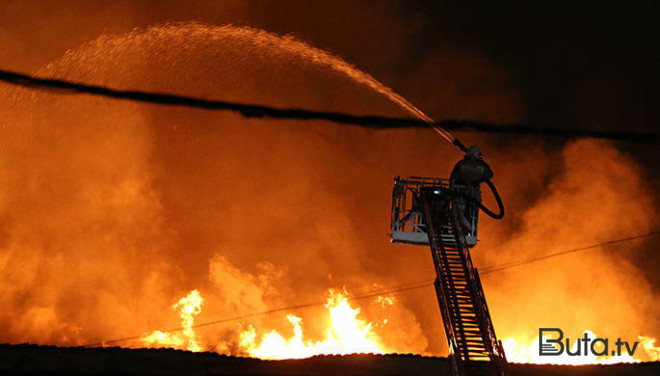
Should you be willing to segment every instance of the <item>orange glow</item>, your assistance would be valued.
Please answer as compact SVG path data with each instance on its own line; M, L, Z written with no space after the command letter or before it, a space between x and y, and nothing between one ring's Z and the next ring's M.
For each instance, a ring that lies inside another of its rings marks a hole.
M392 307L397 301L396 297L392 296L377 296L377 301L383 308L388 307Z
M390 352L445 356L448 352L433 288L406 291L369 300L347 301L345 293L332 291L325 310L300 310L284 318L255 316L248 321L193 328L196 321L224 319L320 300L327 289L329 273L334 286L345 284L358 292L434 277L427 249L387 244L385 236L393 175L447 176L459 155L439 137L426 130L369 132L355 127L337 127L321 122L266 121L215 112L107 100L89 96L65 95L1 86L0 109L4 109L0 131L0 283L1 287L0 342L79 346L144 335L139 340L115 342L124 347L166 347L277 359L329 353ZM248 28L190 23L151 27L121 35L99 37L43 68L38 75L112 86L258 104L406 117L417 112L385 86L339 58L294 39ZM582 139L551 147L528 142L489 144L488 139L471 134L463 140L480 144L485 152L508 211L505 221L480 220L480 243L472 253L475 265L481 269L650 231L657 223L656 196L634 159L610 143ZM652 327L658 299L655 287L647 280L637 252L646 245L643 240L572 254L481 276L493 321L511 361L536 362L533 336L522 335L546 323L576 334L588 327L602 337L644 334L643 346L650 359L658 359L658 327ZM199 288L192 291L181 299L181 285Z

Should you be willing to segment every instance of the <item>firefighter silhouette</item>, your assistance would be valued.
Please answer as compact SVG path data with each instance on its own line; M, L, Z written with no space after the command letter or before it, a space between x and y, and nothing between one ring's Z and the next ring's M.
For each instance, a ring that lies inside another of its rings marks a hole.
M450 178L455 187L460 187L464 194L472 198L478 202L481 202L481 196L480 183L490 180L494 175L489 165L483 159L483 155L475 144L470 146L463 159L456 163L451 173ZM472 231L472 219L467 210L467 197L459 197L456 201L458 212L458 216L461 223L468 231Z

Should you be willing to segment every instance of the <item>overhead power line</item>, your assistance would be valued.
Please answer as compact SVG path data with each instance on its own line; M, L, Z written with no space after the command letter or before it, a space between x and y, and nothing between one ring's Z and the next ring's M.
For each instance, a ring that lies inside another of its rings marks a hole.
M660 234L660 229L644 234L618 239L573 249L546 254L541 256L520 261L512 262L481 269L480 274L484 275L544 260L563 255L597 248L653 236ZM209 326L223 323L237 321L253 317L274 313L324 305L327 303L318 301L308 303L284 307L216 320L198 324L191 326L194 328ZM419 281L412 282L391 287L387 289L366 292L349 296L347 300L359 300L383 295L429 287L433 285L434 279L427 279ZM114 344L142 338L145 335L137 335L85 345L89 347L96 347ZM181 327L160 331L167 333L177 332L185 329Z
M308 303L284 307L237 316L202 323L191 326L196 328L236 321L269 314L326 305L326 301L317 301ZM369 298L391 293L400 292L427 287L432 285L432 281L426 280L409 283L382 290L368 292L361 294L352 295L346 298L351 301ZM114 344L142 338L145 335L138 335L85 345L89 347L96 347ZM166 330L161 330L161 332L168 333L183 331L183 326Z
M515 267L532 263L556 257L570 253L573 253L615 244L652 236L659 234L660 231L654 231L649 233L615 240L588 246L562 251L520 261L511 262L496 266L484 269L479 273L483 275Z
M303 120L322 120L374 129L407 128L440 128L450 131L466 131L523 135L534 135L572 137L586 137L622 141L652 143L660 140L660 133L609 132L574 128L553 128L519 124L497 124L468 120L456 120L430 121L419 119L390 117L367 115L355 115L337 112L316 111L294 108L277 108L261 105L247 104L198 98L180 95L132 90L122 90L101 86L58 79L41 78L4 70L0 70L0 81L25 87L52 90L58 93L71 93L88 94L117 99L172 106L179 106L209 110L236 112L248 118L261 118Z

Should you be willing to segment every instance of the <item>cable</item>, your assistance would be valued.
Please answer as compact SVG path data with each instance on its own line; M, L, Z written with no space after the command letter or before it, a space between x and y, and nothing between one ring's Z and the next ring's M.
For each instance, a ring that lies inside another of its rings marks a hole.
M326 304L326 302L317 301L308 303L284 307L232 317L193 325L192 328L196 328L234 321L236 321L252 317L285 311L300 309L316 306L321 306ZM380 291L374 291L347 297L348 301L364 299L390 293L406 291L431 286L427 280L421 281L408 283L384 290ZM145 335L139 335L90 344L84 346L95 347L138 339L142 338ZM160 332L168 333L180 331L185 328L180 327L164 330Z
M645 234L629 237L583 247L562 251L520 261L512 262L484 269L480 274L483 275L507 269L540 261L551 258L567 254L596 248L614 244L638 239L652 236L660 234L660 230L656 230Z
M538 257L516 262L512 262L482 269L479 274L484 275L523 265L570 253L582 251L623 242L644 238L660 234L660 230L656 230L645 234L633 236L573 249L552 253ZM427 279L420 281L407 283L389 288L384 290L367 292L350 296L347 299L351 301L373 297L381 295L418 289L433 286L434 279ZM285 307L242 315L193 325L192 328L196 328L234 321L267 314L324 305L325 301L309 303ZM142 338L144 335L139 335L84 345L88 347L98 347ZM161 331L167 333L182 331L182 327Z
M117 99L165 105L235 112L249 118L293 119L302 120L323 120L341 124L350 124L372 129L407 128L432 128L461 150L467 151L464 145L447 131L454 130L523 135L539 135L569 137L586 137L622 141L645 143L654 143L660 140L660 133L603 132L594 130L567 128L550 128L519 124L496 124L466 120L455 120L433 121L427 117L420 119L398 118L368 115L354 115L337 112L316 111L293 108L277 108L260 105L245 104L213 100L170 94L129 90L120 90L101 86L56 79L40 78L0 69L0 80L10 84L31 88L53 90L58 93L64 92L88 94Z

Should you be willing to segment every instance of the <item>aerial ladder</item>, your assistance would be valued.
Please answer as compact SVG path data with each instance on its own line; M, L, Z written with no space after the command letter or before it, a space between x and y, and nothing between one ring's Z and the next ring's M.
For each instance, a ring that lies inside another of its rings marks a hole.
M435 289L443 320L444 328L449 347L451 368L453 376L468 376L479 375L506 376L507 361L501 342L497 339L477 269L471 259L469 249L477 244L478 216L480 209L497 219L503 217L503 204L489 179L485 183L491 188L501 212L496 215L481 204L479 184L463 185L455 180L417 177L400 178L396 176L392 198L391 241L395 243L430 246L436 274Z

